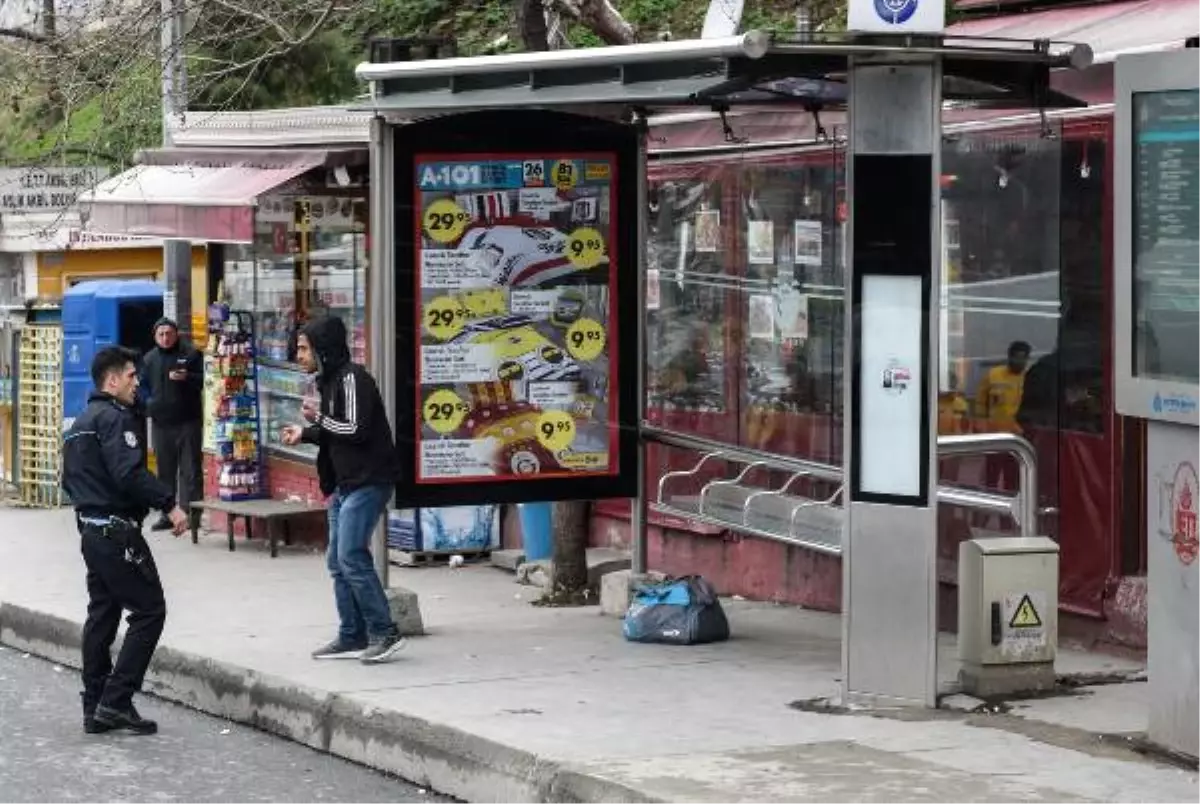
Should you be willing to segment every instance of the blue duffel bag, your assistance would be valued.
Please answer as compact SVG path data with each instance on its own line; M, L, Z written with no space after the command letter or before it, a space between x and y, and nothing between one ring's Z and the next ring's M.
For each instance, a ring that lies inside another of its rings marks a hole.
M700 576L687 576L680 578L638 584L633 591L633 597L623 623L623 632L626 639L635 642L686 645L716 642L728 640L730 633L727 619L712 585Z

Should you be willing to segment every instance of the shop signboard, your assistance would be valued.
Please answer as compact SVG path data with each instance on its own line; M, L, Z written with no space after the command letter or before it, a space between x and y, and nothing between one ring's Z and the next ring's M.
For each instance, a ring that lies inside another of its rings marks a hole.
M412 243L397 283L410 297L398 312L399 326L409 337L397 376L413 379L397 397L410 414L400 417L398 439L412 484L402 496L423 505L627 496L633 491L627 459L634 456L621 432L637 427L621 397L623 382L632 390L636 363L635 326L623 326L637 305L636 268L636 203L620 203L623 183L634 182L622 136L598 143L609 147L581 148L565 127L559 137L542 135L545 144L514 147L415 148L403 182L413 201L405 216ZM505 126L475 126L474 131L505 130ZM525 111L518 126L529 127ZM437 121L444 128L457 119Z
M89 190L108 175L107 169L91 167L48 167L0 168L0 215L62 212L74 206L80 193Z

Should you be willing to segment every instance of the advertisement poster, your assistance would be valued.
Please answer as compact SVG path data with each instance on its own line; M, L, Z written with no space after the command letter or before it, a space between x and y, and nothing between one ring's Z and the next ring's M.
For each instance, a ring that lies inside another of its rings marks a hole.
M823 237L821 221L807 220L794 220L794 260L796 265L820 266L822 262L822 251Z
M775 260L774 241L774 225L772 221L766 220L748 221L747 240L748 260L749 264L774 264Z
M719 251L720 245L720 210L702 210L696 213L696 252L701 253L714 253Z
M616 475L617 470L616 330L615 187L618 179L615 153L419 155L415 156L416 210L415 299L420 330L416 359L416 481L419 485Z
M927 432L922 421L922 335L921 318L923 314L921 277L868 275L863 277L861 299L861 342L858 384L861 390L859 415L860 439L859 463L860 491L870 494L917 498L922 492L922 440Z

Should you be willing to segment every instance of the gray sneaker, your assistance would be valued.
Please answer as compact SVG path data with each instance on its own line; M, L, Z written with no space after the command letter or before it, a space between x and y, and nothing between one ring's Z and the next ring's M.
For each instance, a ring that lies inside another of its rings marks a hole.
M351 645L343 642L339 639L336 639L326 645L316 650L311 654L313 659L344 659L359 658L368 646L364 644Z
M374 638L359 657L361 662L365 664L378 664L390 661L406 646L406 640L401 636L397 634L379 638Z

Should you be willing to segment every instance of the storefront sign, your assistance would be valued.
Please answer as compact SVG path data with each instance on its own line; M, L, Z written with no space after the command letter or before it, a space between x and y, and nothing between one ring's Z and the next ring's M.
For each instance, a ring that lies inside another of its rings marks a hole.
M158 238L99 233L70 227L67 231L67 248L85 250L142 248L161 247L163 241Z
M100 168L31 168L0 169L0 214L19 214L53 212L65 210L75 205L78 195L94 186L108 175L108 170Z
M619 148L567 151L560 146L517 148L431 154L419 145L405 174L412 193L410 276L398 276L398 285L411 287L411 298L397 314L410 333L413 355L398 362L398 375L413 378L400 406L414 411L397 435L403 459L411 465L412 493L430 505L617 496L623 448L620 364L637 360L621 342L622 303L636 308L636 283L617 278L637 264L628 254L636 239L621 242L622 225L633 232L637 217L622 221L617 185L626 175ZM512 116L519 126L532 118L527 112Z

